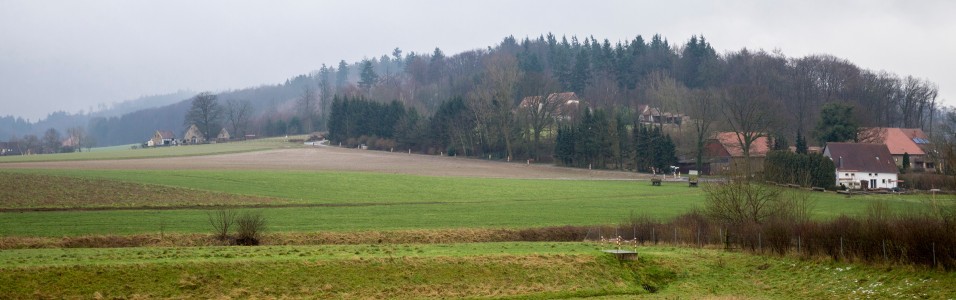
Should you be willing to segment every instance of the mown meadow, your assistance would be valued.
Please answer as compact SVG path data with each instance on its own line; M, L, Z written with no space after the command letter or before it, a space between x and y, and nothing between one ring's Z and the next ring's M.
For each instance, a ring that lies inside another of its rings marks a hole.
M51 180L33 179L40 192L35 201L15 201L16 195L7 195L0 208L17 212L0 213L0 236L50 236L104 234L135 234L157 232L199 233L208 231L207 214L218 206L260 211L269 220L269 230L283 232L332 230L337 231L465 228L514 228L571 225L616 224L633 215L645 215L653 218L667 219L701 207L704 196L702 190L675 183L654 187L645 181L531 180L416 176L412 175L335 172L285 171L116 170L7 170L0 173L3 178L48 176ZM194 193L193 203L186 200L169 201L162 195L142 195L143 199L158 199L153 201L124 199L137 197L126 193L104 193L101 197L79 202L63 194L71 190L43 188L42 183L54 180L102 180L152 187L167 187L170 196ZM879 199L895 210L919 209L926 197L910 195L877 195L849 197L832 193L813 193L815 217L830 218L843 214L861 214L871 202ZM123 209L86 210L105 206ZM60 211L29 211L33 209L60 209ZM235 195L234 201L223 195Z
M615 180L533 180L445 177L349 172L250 170L128 170L4 169L0 173L0 275L0 298L331 298L354 299L381 298L568 298L629 299L636 296L665 299L702 297L780 299L861 298L888 299L949 299L956 295L956 273L922 266L889 262L867 263L797 255L755 254L745 251L669 244L633 246L580 241L555 242L544 236L562 230L541 227L570 225L584 227L619 224L637 216L665 221L703 206L704 191L673 182L655 188L647 181ZM812 192L813 218L825 220L844 214L862 216L875 201L894 211L923 210L930 198L924 195L852 195ZM210 214L223 209L260 212L267 222L263 246L225 246L211 238ZM621 247L638 251L640 260L620 262L600 250Z

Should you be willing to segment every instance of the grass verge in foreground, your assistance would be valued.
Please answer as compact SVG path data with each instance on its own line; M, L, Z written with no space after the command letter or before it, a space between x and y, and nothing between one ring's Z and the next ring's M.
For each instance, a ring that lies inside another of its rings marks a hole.
M468 243L428 245L409 244L306 246L86 249L33 249L0 252L0 294L15 298L140 297L209 298L213 297L370 298L560 298L602 296L606 299L627 299L639 295L657 298L764 298L787 299L860 298L890 299L911 298L947 299L956 295L956 274L902 266L867 266L780 257L756 256L719 250L660 247L639 247L640 261L620 263L601 253L599 245L582 243Z
M505 297L514 296L537 297L563 297L644 293L626 267L589 254L563 254L559 252L585 248L579 245L489 244L459 244L455 245L408 245L391 248L384 246L287 247L219 247L192 249L127 249L114 254L107 249L92 258L102 263L0 267L0 294L16 297L149 297L204 298L220 297L394 298ZM147 250L154 259L140 259ZM82 250L75 255L86 256L92 254ZM551 247L560 247L549 252L540 251ZM55 257L68 257L73 254L66 253ZM130 259L135 261L128 264L121 261Z

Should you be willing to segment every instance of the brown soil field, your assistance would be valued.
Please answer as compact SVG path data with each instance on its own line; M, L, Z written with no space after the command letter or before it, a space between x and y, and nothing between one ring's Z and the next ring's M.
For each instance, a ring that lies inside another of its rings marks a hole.
M165 186L132 183L104 180L76 178L61 176L9 173L0 173L0 212L21 211L89 210L138 209L148 208L153 209L192 207L260 205L282 205L288 201L279 199L205 191ZM201 203L197 205L196 200L200 199Z
M192 169L199 170L304 170L327 171L352 171L437 176L478 177L493 178L629 180L646 179L651 175L641 173L559 167L548 164L533 164L484 160L471 158L439 156L318 146L313 147L203 156L137 159L15 163L0 164L0 168L75 169L151 169L174 170Z

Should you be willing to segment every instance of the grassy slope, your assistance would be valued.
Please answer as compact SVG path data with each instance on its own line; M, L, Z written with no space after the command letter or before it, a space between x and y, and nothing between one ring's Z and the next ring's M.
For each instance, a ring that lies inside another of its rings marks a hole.
M81 152L35 155L0 156L0 163L58 161L88 160L127 159L206 155L258 151L286 147L294 145L286 142L284 138L269 138L263 139L216 144L197 145L140 149L132 149L128 147L107 147L102 149L86 152Z
M85 249L37 249L0 252L0 294L16 298L55 297L127 297L131 296L201 298L220 296L245 297L425 298L446 297L519 297L542 298L604 295L608 299L625 299L637 294L658 298L690 298L713 297L818 299L823 298L951 298L956 292L956 274L901 267L874 267L732 253L722 251L660 247L642 247L640 262L620 264L601 254L599 245L578 243L477 243L473 244L234 247Z
M245 195L275 197L294 203L337 206L259 208L269 221L269 229L276 231L300 231L333 230L337 231L489 227L519 227L604 224L621 222L631 214L645 214L660 218L669 218L701 205L703 198L702 191L679 184L666 184L661 187L652 187L646 182L616 181L524 180L460 178L445 178L388 174L312 172L296 171L124 171L80 170L43 170L39 171L21 171L184 187ZM207 232L206 210L184 209L163 211L151 210L0 213L0 235L53 236L91 234L127 234L164 231L173 232ZM918 206L919 197L890 195L846 198L832 193L814 193L816 204L815 214L821 218L860 213L875 199L886 200L894 210L903 210Z

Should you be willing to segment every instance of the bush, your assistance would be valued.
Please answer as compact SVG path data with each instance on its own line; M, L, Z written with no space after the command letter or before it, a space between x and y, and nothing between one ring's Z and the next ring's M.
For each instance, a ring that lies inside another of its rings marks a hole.
M238 235L236 239L236 244L241 245L258 245L260 241L262 233L265 231L266 222L264 217L258 212L251 213L249 212L245 212L237 218L238 231Z
M214 237L218 240L223 242L228 241L234 244L241 245L258 245L265 229L266 222L264 217L258 212L245 212L240 215L236 211L232 210L221 209L211 213L207 214L209 223L213 229ZM238 234L234 237L230 235L231 230L234 226Z
M835 184L835 165L830 159L820 154L802 154L785 151L772 151L767 154L765 161L764 175L766 180L779 183L796 184L803 186L830 188Z
M772 186L747 182L742 180L736 180L729 182L712 184L704 187L706 194L705 211L708 216L720 223L734 225L746 223L761 223L776 215L781 208L782 189Z
M909 173L905 174L900 174L899 179L903 181L902 187L910 189L925 190L935 189L956 190L956 178L942 174L924 173Z
M558 241L562 242L575 241L580 241L584 239L586 233L585 228L572 226L560 226L558 227L530 228L526 229L522 229L517 232L518 238L521 241Z
M723 238L726 247L734 246L761 253L766 249L781 255L792 252L807 256L826 255L835 260L857 260L866 262L883 261L938 266L948 269L956 268L956 203L943 203L933 200L926 213L906 215L895 213L883 202L874 202L862 217L841 216L830 221L810 221L809 214L813 203L805 193L783 193L773 187L741 182L706 186L707 195L706 210L709 217L726 228ZM689 213L678 217L668 225L674 229L674 243L686 243L694 241L688 232L715 232L695 213ZM714 240L701 238L701 241Z
M214 237L221 241L225 241L229 239L229 233L236 220L236 212L233 210L220 209L212 213L207 213L208 221L213 230Z

